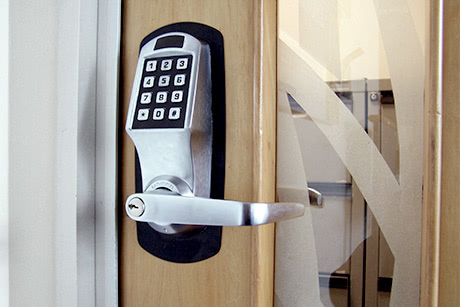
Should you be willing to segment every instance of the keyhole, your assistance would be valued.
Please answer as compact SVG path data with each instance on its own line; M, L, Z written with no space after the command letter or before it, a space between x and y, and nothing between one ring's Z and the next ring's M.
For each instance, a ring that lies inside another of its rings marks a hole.
M145 206L142 200L138 198L133 198L127 206L127 209L131 215L138 217L142 216L144 212L145 208Z

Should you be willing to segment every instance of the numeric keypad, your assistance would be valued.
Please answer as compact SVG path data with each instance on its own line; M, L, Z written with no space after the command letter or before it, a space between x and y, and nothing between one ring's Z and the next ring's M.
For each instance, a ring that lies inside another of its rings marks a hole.
M133 129L160 128L182 128L184 127L187 104L190 88L190 81L193 62L193 57L190 55L182 55L180 56L168 56L151 58L144 61L144 66L141 79L141 85L139 90L136 108L136 116L133 123Z

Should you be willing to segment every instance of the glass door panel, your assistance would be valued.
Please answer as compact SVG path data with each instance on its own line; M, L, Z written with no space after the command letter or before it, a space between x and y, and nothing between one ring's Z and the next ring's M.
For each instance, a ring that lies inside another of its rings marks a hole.
M417 306L419 301L423 151L423 111L425 3L420 1L354 0L280 0L279 4L278 77L279 100L278 131L278 193L281 201L304 199L308 206L305 219L286 222L277 224L276 297L278 306L289 306L314 302L327 306ZM322 198L321 206L313 191L319 192ZM287 247L286 241L299 243L294 247ZM316 272L315 278L304 277L308 273ZM308 185L310 198L304 196Z

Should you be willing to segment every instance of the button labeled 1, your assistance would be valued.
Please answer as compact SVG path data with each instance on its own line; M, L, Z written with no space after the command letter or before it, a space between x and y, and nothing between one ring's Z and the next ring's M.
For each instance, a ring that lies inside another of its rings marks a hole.
M148 61L146 65L146 71L148 72L152 72L156 70L157 61L153 60L152 61Z
M180 116L181 108L179 107L173 107L175 108L171 108L169 111L168 119L172 120L176 120L180 118Z

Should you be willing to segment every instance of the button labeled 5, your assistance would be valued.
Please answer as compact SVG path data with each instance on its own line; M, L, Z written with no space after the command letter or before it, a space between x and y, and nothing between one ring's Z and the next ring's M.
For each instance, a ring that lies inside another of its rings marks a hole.
M159 79L158 86L163 87L169 86L170 76L168 75L163 75L165 76L160 76Z

